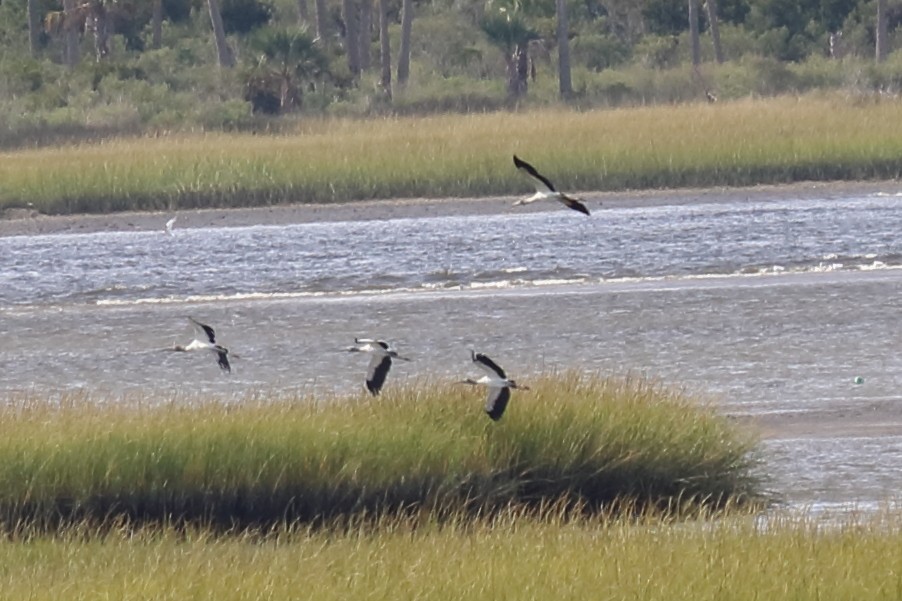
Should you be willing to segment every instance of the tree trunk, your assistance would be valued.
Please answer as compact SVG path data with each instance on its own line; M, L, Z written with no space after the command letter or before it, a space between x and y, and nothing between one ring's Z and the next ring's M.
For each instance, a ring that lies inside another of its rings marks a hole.
M315 0L316 22L316 36L322 44L329 46L328 29L328 10L326 0Z
M410 54L411 37L413 14L413 4L412 0L402 0L401 28L401 32L397 72L397 81L400 86L405 86L409 78Z
M566 100L572 97L572 88L569 41L569 26L567 0L556 0L557 26L557 36L559 67L559 89L561 97Z
M80 59L78 33L78 29L68 22L64 26L64 35L65 39L64 50L64 63L69 67L75 67L78 63ZM76 11L76 0L63 0L64 13L69 20L73 19Z
M309 16L308 5L307 0L297 0L297 6L298 20L299 24L305 24L309 23Z
M38 5L38 0L28 0L26 5L29 37L30 52L32 57L36 58L40 51L41 17Z
M105 59L109 54L110 23L107 8L101 0L94 0L90 4L90 8L85 23L86 27L86 31L90 31L93 35L95 54L95 60L99 62Z
M379 27L380 49L381 75L381 84L384 91L390 100L392 96L391 83L391 57L388 16L387 0L379 0Z
M698 12L698 0L688 0L689 27L690 31L691 47L691 58L693 66L697 66L701 63L700 46Z
M528 46L525 44L518 44L510 55L506 57L508 76L508 95L510 100L517 100L527 92L528 87L529 63Z
M718 9L716 0L705 0L705 4L712 40L716 63L721 64L725 61L719 32Z
M876 33L875 55L877 64L885 60L888 53L888 42L886 4L886 0L877 0Z
M157 49L161 48L162 42L162 25L163 9L162 0L153 0L152 13L152 48Z
M360 0L359 45L359 52L360 66L363 71L369 70L371 63L372 27L372 6L373 0Z
M214 35L214 39L218 55L219 65L224 68L231 68L235 66L235 60L231 50L227 43L218 0L207 0L208 7L211 19Z
M354 77L359 76L360 72L359 37L358 6L354 0L342 0L342 10L345 23L345 33L344 40L349 70Z

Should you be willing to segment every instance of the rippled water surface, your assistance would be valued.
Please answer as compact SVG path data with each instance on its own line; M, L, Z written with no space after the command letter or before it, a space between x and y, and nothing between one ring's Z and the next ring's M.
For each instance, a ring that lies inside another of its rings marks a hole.
M875 196L845 198L730 202L599 210L590 219L568 211L231 228L177 229L171 238L161 231L0 237L0 389L48 392L81 388L113 394L181 390L233 398L252 390L280 388L346 392L359 390L366 359L340 351L358 336L385 336L416 361L395 366L388 383L472 375L467 349L475 347L491 355L519 380L549 368L574 367L608 373L639 372L701 392L731 414L792 417L813 412L860 424L876 415L880 431L813 433L765 441L765 448L777 465L775 487L796 502L888 499L902 486L902 326L900 320L902 281L902 211L897 196ZM160 348L191 340L186 314L210 322L238 358L232 376L222 376L210 356L156 352Z

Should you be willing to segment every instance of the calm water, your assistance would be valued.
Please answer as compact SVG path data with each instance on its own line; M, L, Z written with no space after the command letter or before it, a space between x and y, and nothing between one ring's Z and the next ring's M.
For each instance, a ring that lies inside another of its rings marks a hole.
M564 209L541 213L204 229L176 229L173 238L156 231L0 238L0 390L53 392L81 388L114 395L142 391L198 391L231 399L260 388L348 392L359 391L366 359L340 351L358 336L383 336L416 361L395 367L387 386L399 381L472 375L468 348L487 352L520 380L545 369L571 366L608 373L639 372L710 395L727 413L796 417L811 412L857 421L873 416L884 428L867 435L829 433L780 438L765 443L778 487L790 501L810 503L895 499L902 478L902 327L900 315L902 284L902 205L896 196L742 202L600 210L589 219ZM238 358L232 376L222 376L210 356L161 353L154 350L192 339L186 314L210 322Z

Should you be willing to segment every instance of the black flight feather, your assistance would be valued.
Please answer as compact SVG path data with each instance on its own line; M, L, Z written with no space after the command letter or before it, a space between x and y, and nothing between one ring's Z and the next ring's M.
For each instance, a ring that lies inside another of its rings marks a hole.
M531 176L540 181L553 192L557 191L553 184L548 179L542 175L530 164L514 155L513 160L516 167L523 170Z

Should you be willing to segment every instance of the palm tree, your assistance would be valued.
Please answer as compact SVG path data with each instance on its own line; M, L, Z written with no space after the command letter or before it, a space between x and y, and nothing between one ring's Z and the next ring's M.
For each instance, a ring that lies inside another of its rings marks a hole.
M355 78L360 75L359 32L358 5L355 0L342 0L342 11L345 24L345 32L344 39L347 56L348 66L351 73Z
M391 52L390 45L387 0L379 0L379 28L380 50L381 76L381 85L389 100L392 96L391 83Z
M886 0L877 0L876 25L876 30L875 34L876 40L875 48L876 62L881 63L886 59L888 48L887 21Z
M556 0L557 31L557 35L559 66L559 89L561 97L566 100L572 96L572 88L570 58L569 43L569 29L567 5L567 0Z
M235 59L225 37L225 32L218 0L207 0L208 7L211 19L214 35L214 40L217 50L219 65L225 68L230 68L235 66Z
M529 58L528 49L530 41L538 39L538 33L528 26L515 8L501 7L497 9L487 11L481 25L490 42L502 51L506 64L508 80L508 96L512 99L517 99L526 93L528 85L529 65Z
M64 47L64 63L71 68L77 65L80 57L79 54L78 33L76 24L74 18L70 19L61 19L63 23L64 38L65 42ZM62 4L63 8L63 15L74 15L76 8L76 0L63 0ZM50 19L50 15L48 15L48 20Z
M719 25L717 4L716 0L705 0L705 4L712 40L715 59L718 64L722 64L725 61L719 31Z
M315 0L314 4L316 15L316 36L322 44L328 45L329 41L328 34L328 10L326 0Z
M360 67L362 71L367 71L371 65L372 22L372 6L373 0L360 0L359 21L358 27L359 31L359 41L358 45L359 61Z
M119 4L118 0L85 0L79 4L74 0L63 0L63 11L50 11L44 18L44 29L50 34L63 33L65 39L64 62L71 67L78 63L78 31L83 23L86 32L92 32L94 39L94 55L98 61L103 60L110 52L110 11L127 12Z
M691 45L691 53L692 65L697 67L701 62L699 29L698 14L698 0L688 0L688 9L689 25Z
M402 0L401 23L401 32L397 70L397 81L400 86L405 86L409 78L411 37L412 30L413 10L413 0Z
M152 11L152 49L159 49L162 44L162 27L163 9L162 0L153 0Z
M49 33L63 32L66 36L65 53L66 65L73 66L78 62L78 30L83 23L86 33L91 32L94 41L95 57L98 62L104 59L109 55L109 43L111 23L110 15L129 16L134 13L133 8L127 5L126 0L83 0L80 4L74 0L63 0L63 11L50 11L44 19L45 29Z
M41 19L40 10L38 6L38 0L27 0L26 7L28 26L30 52L32 57L37 57L40 50Z
M255 82L274 82L278 88L280 112L292 110L301 104L304 84L321 77L327 70L328 60L304 26L292 28L261 28L251 40L251 47L261 54L254 74Z

